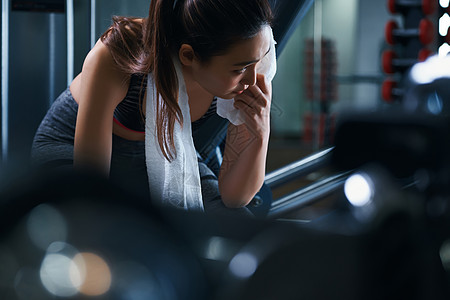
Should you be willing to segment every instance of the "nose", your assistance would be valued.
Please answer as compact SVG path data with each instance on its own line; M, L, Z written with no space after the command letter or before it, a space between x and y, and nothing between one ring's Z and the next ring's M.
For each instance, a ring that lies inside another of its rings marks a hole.
M257 76L256 69L256 65L254 65L252 66L247 68L244 74L244 76L241 80L241 83L245 85L250 86L256 84L256 74Z

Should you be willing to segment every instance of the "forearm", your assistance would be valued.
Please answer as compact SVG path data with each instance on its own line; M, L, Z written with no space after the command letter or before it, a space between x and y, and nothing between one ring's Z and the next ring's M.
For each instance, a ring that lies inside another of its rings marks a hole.
M85 140L81 142L75 142L74 149L74 168L93 171L106 176L109 176L111 156L111 141L106 140L102 141L91 141Z
M107 150L103 151L99 148L95 148L94 145L90 146L86 145L79 145L74 148L74 168L77 169L87 170L97 172L105 176L109 176L110 166L111 152Z
M108 121L109 117L109 113L107 116L91 115L93 111L80 104L75 132L74 147L74 168L93 171L106 176L109 176L112 148L112 121Z
M228 129L224 157L219 176L219 187L224 204L228 207L241 207L247 205L253 198L263 185L265 175L267 151L270 132L270 115L271 83L266 81L264 75L258 73L256 79L256 84L249 86L246 90L235 98L234 106L241 111L244 118L244 124L237 126L230 124Z
M225 148L224 157L219 176L219 187L223 202L228 207L241 207L246 205L250 202L261 187L264 181L266 166L266 162L268 142L268 137L258 138L250 134L244 125L233 128L235 130L230 130Z

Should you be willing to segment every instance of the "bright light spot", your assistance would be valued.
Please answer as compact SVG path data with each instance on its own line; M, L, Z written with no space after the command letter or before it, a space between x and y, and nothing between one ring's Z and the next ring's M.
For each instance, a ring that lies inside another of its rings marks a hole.
M438 50L439 57L443 57L447 56L450 52L450 45L447 43L445 43L441 45Z
M352 205L357 207L361 207L366 205L372 201L373 193L373 187L371 182L364 176L360 174L354 174L347 179L344 186L344 191L346 196L348 200Z
M42 250L46 250L51 243L55 241L64 241L67 236L67 225L63 216L56 209L49 205L45 204L41 204L33 209L30 213L27 220L27 230L30 237L34 244Z
M446 36L448 32L448 28L450 27L450 17L446 12L439 20L439 32L441 36Z
M450 5L449 4L450 0L440 0L439 2L441 7L446 8Z
M76 273L77 270L72 269L72 262L71 258L66 256L62 254L48 254L44 259L41 266L40 273L40 277L43 284L46 289L51 293L56 296L63 297L69 297L74 295L78 293L78 287L74 285L74 284L71 278L76 276L70 273Z
M90 253L79 253L75 248L68 244L63 242L54 242L48 247L46 256L44 258L40 270L40 278L42 283L47 290L54 295L60 297L71 297L78 293L90 296L98 296L104 294L110 289L111 283L111 274L110 269L104 260L96 254Z
M109 267L105 261L98 255L91 253L79 253L73 258L69 273L73 284L78 287L78 291L84 295L93 296L97 296L105 294L111 288L111 272Z
M443 108L443 102L440 96L435 92L431 94L430 94L427 100L427 108L430 113L437 115L441 113Z
M231 261L229 267L231 272L236 276L240 278L247 278L253 275L257 268L258 263L256 257L253 255L249 253L238 253Z
M410 76L416 83L421 84L426 84L430 83L439 78L450 78L450 58L446 56L447 57L441 57L434 55L426 60L425 62L418 63L413 66L411 70Z

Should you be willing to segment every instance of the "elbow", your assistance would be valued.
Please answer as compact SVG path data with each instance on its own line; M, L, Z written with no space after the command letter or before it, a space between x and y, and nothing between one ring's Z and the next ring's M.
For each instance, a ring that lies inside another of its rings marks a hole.
M247 206L253 199L261 187L263 183L253 186L255 187L250 187L247 185L232 184L228 181L226 184L219 179L219 192L221 196L223 202L226 207L232 209L241 208Z
M244 207L248 204L247 202L233 199L226 199L222 198L222 200L225 206L226 207L230 209L236 209Z
M250 203L254 196L254 194L252 193L238 193L234 192L221 191L221 196L223 204L228 208L233 209L241 208L246 206Z
M226 200L224 199L222 200L226 208L233 209L237 209L245 207L250 201L246 202L248 201L232 200L230 199Z

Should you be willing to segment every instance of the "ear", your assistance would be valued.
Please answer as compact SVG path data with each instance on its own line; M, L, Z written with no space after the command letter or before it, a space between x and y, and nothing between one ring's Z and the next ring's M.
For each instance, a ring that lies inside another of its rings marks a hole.
M195 52L190 44L182 44L179 50L179 58L181 63L186 66L191 66L193 63L195 59Z

